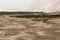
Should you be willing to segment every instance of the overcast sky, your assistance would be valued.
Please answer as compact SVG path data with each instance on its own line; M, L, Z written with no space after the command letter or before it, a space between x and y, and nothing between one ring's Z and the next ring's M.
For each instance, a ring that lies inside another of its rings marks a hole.
M49 12L56 11L60 11L60 0L0 0L0 11L42 11Z

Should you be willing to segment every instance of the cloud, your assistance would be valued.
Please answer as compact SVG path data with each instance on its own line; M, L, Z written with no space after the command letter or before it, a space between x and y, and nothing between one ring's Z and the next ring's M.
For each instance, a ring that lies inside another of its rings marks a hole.
M56 11L60 11L60 0L0 0L0 10L15 11L40 11L49 12Z

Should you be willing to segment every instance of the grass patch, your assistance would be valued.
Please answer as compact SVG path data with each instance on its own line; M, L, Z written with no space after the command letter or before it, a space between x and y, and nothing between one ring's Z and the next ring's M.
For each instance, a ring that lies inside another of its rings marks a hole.
M41 21L46 22L50 19L46 18L33 18L30 20L35 21Z

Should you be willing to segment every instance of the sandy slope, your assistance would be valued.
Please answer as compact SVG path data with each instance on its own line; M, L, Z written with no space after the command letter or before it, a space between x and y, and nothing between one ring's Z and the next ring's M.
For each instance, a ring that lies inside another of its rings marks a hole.
M59 24L60 20L59 22L60 19L58 18L54 19L50 19L55 22L57 23L53 24L49 24L40 22L36 22L29 20L31 19L21 18L15 18L7 16L0 16L0 40L60 40L60 22Z

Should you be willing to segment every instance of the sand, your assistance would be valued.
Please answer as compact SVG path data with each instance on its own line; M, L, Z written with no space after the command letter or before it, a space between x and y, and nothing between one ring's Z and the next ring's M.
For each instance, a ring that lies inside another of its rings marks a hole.
M0 40L60 40L60 18L56 18L50 19L51 21L56 22L54 24L42 23L44 22L31 21L31 19L25 18L20 18L10 17L7 15L3 16L0 16Z

